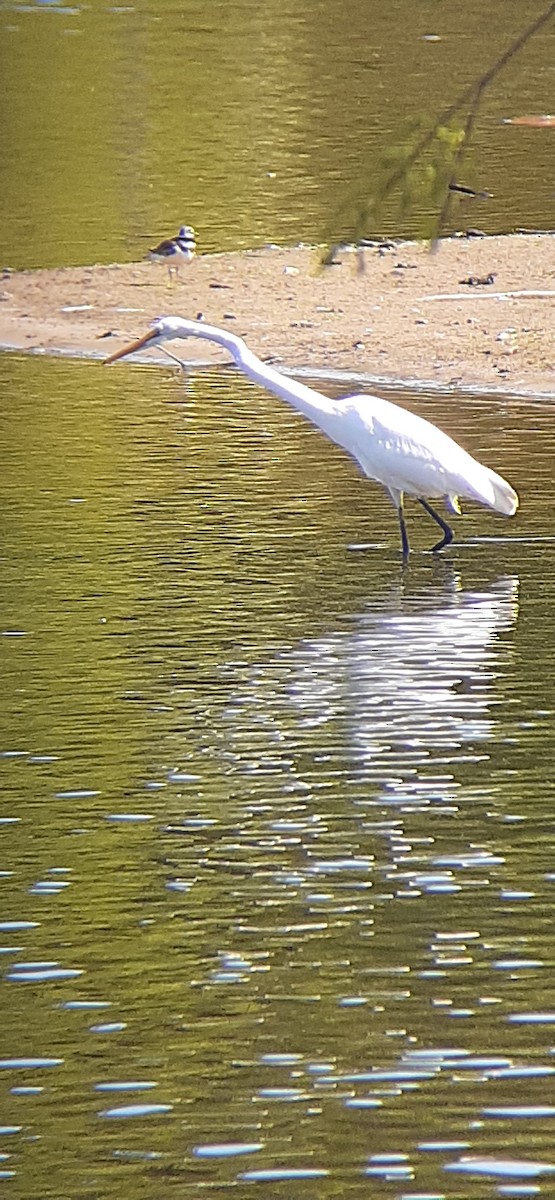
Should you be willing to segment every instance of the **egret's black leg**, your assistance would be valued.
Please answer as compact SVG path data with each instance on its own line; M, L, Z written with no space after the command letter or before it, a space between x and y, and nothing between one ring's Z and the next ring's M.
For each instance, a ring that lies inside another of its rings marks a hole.
M447 523L427 501L422 498L418 498L418 502L422 505L427 513L432 517L442 530L444 535L442 539L435 545L431 548L433 553L438 552L453 541L454 534L451 528Z
M400 527L402 546L402 554L404 560L408 560L410 552L410 547L405 523L403 506L401 502L398 509Z

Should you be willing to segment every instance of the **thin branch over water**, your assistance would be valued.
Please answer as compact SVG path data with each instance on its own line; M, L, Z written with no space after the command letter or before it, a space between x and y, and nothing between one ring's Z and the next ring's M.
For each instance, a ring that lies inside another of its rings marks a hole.
M384 202L396 188L401 187L405 206L409 203L415 190L427 191L429 200L439 202L440 208L431 234L434 242L440 237L448 222L454 193L460 188L457 176L469 147L484 93L499 74L523 49L530 39L555 16L554 1L511 43L486 72L473 82L435 118L433 124L421 132L421 122L417 122L407 141L397 147L388 147L382 156L382 178L359 206L355 214L350 240L357 244L368 232L370 218L375 222ZM352 205L352 198L347 198L333 216L330 225L336 229L341 218ZM322 265L331 265L338 245L330 239L322 258ZM431 156L431 162L423 165L424 155ZM420 167L420 178L416 179Z

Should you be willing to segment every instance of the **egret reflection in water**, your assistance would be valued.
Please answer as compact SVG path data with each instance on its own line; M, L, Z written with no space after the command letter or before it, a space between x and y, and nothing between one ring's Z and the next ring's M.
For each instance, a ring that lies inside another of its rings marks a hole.
M385 598L353 615L348 624L276 654L271 660L254 664L231 696L225 715L227 752L239 769L252 762L253 735L258 741L257 765L272 764L286 750L292 773L300 755L311 754L313 768L325 756L327 774L334 768L352 782L372 780L380 784L390 801L408 799L416 786L422 795L422 771L433 788L436 775L444 781L454 762L479 757L495 726L494 705L499 702L504 671L513 650L506 636L514 626L518 610L518 579L504 576L480 590L464 590L458 575L449 569L439 592L410 596L402 583Z

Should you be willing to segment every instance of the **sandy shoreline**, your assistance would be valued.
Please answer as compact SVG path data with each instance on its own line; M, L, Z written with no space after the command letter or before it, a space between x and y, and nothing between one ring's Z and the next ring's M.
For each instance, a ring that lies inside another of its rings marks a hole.
M434 254L420 243L400 242L368 247L363 251L364 271L357 271L357 257L347 249L337 255L338 264L324 270L318 269L318 251L300 247L289 249L267 248L239 253L200 256L181 270L178 282L169 287L166 266L152 262L5 273L0 280L0 347L31 352L106 355L145 330L153 316L172 313L204 318L244 336L255 352L284 366L326 372L344 372L384 382L501 390L506 393L555 396L555 234L539 233L490 237L458 237L443 240ZM222 352L194 342L174 345L180 356L196 363L223 361Z

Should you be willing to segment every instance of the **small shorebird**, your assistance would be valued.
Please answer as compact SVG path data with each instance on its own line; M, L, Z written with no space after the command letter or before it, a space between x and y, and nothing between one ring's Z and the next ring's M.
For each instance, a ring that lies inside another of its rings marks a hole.
M171 282L173 269L177 276L181 263L189 263L195 255L196 248L195 233L191 226L183 225L175 238L164 240L154 248L149 251L149 256L153 261L166 262Z

